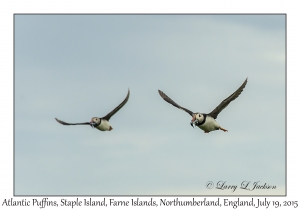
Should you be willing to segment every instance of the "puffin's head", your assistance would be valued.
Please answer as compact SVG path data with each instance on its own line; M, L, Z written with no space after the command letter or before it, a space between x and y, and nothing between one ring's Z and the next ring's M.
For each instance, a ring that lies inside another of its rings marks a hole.
M94 128L96 126L97 126L101 123L101 119L97 117L93 117L90 122L90 126Z
M193 113L191 123L190 123L193 128L194 126L192 125L196 124L197 126L197 122L200 122L204 120L204 118L203 114L199 113Z

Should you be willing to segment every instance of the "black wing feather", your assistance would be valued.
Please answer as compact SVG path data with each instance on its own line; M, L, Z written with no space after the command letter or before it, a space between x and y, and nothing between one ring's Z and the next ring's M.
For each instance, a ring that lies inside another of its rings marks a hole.
M242 85L232 94L227 98L220 103L211 113L208 114L211 116L215 119L216 119L218 115L223 109L227 107L230 102L234 100L240 95L247 83L247 79L249 78L246 78L246 79Z
M61 124L66 125L90 125L90 122L78 123L67 123L63 121L59 120L56 118L55 119L56 121Z
M120 104L113 110L101 119L106 119L108 122L110 118L124 106L127 102L129 98L130 92L129 88L128 90L128 93L126 97L121 104Z
M158 90L159 93L162 98L167 102L178 108L183 110L192 116L193 116L193 112L185 108L180 106L176 103L163 92L160 90Z

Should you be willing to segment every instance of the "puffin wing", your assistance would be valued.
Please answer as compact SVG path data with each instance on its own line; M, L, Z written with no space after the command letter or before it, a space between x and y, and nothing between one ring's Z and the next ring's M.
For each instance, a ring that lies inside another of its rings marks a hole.
M128 93L126 97L121 104L119 104L116 108L106 115L107 116L102 117L102 119L107 119L105 120L109 121L109 119L123 107L127 102L129 98L130 92L129 88L128 91Z
M54 119L59 123L63 125L90 125L90 122L78 123L67 123L56 118Z
M249 78L246 78L246 79L242 85L232 94L227 98L220 103L211 113L208 114L211 116L215 119L216 119L218 115L222 110L228 106L230 102L234 100L240 95L247 83L247 79Z
M186 112L192 116L193 116L193 112L185 108L180 106L176 103L163 92L160 90L158 90L158 91L160 95L165 101L178 108L185 111Z

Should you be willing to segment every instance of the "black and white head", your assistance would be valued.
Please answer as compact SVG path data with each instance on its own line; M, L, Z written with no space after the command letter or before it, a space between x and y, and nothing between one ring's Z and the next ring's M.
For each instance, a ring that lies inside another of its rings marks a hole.
M193 128L194 123L197 127L197 125L198 123L203 121L204 119L204 115L200 113L193 113L191 123L190 123Z
M200 122L204 120L204 115L200 113L194 113L193 115L192 122L196 121L196 120Z
M90 126L94 127L99 125L101 123L101 119L97 117L93 117L90 122Z

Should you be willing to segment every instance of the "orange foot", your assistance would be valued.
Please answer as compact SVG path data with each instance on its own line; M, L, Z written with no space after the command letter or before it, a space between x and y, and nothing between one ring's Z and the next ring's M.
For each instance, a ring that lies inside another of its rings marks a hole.
M225 132L227 132L229 131L221 127L219 128Z

